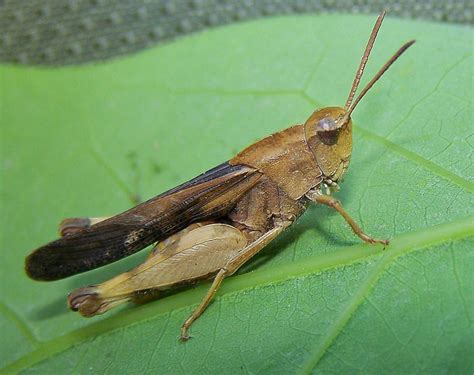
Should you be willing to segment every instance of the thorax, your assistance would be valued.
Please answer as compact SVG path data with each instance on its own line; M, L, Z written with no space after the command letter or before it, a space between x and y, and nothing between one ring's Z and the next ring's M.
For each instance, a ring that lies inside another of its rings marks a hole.
M256 168L267 177L274 182L292 199L297 200L303 197L306 192L320 185L323 180L322 172L316 163L313 155L308 147L305 139L304 130L302 125L296 125L271 135L248 147L242 151L228 162L232 165L243 164Z

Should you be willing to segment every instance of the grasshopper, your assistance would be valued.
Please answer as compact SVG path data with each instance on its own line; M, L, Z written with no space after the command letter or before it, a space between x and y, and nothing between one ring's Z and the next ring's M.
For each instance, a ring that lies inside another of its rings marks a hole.
M303 124L290 127L269 136L248 147L226 162L183 184L113 217L65 219L60 225L61 238L40 247L26 258L26 272L32 278L38 280L56 280L93 269L118 260L153 244L153 248L147 260L135 268L100 284L79 288L68 295L68 303L71 309L87 317L101 314L126 301L140 302L150 296L159 297L171 289L211 279L213 283L202 301L181 327L181 340L187 340L189 327L206 309L222 282L277 237L303 214L310 202L330 206L342 215L357 236L366 242L388 244L388 240L378 240L366 234L331 194L339 189L338 184L349 166L352 148L352 113L365 94L384 73L415 41L408 41L392 56L354 100L366 64L385 15L385 10L378 17L370 36L344 107L329 107L317 110Z

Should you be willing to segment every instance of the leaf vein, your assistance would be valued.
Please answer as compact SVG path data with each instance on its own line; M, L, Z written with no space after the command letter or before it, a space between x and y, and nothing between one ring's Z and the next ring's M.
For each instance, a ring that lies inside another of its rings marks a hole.
M361 127L355 127L355 131L360 133L368 139L381 144L391 151L398 154L406 159L411 161L417 164L439 176L453 183L470 192L474 192L474 183L473 183L454 173L417 154L394 143Z
M387 251L379 261L377 265L369 274L354 294L353 298L349 300L338 317L329 328L327 333L320 343L313 348L312 356L310 355L303 368L303 373L308 374L312 373L329 348L334 342L368 294L373 289L385 270L393 261L404 254L426 246L421 246L415 242L420 238L413 238L414 242L407 241L402 245L392 251ZM425 238L433 244L433 239L428 236ZM472 235L472 230L473 224L468 224L471 228L470 235ZM440 226L429 228L433 229ZM436 235L433 233L433 237Z
M16 312L3 302L0 302L0 312L9 320L13 322L18 329L26 338L31 345L36 348L36 347L40 346L41 343L36 337L28 325L20 318Z
M454 252L453 245L451 242L450 246L450 250L452 261L453 271L458 288L459 293L467 319L471 325L473 322L473 320L470 315L469 312L468 304L464 295L462 292L462 284L457 267Z
M95 161L106 170L106 171L116 184L118 188L120 188L126 195L129 200L132 204L137 204L136 194L131 191L126 184L120 177L116 171L110 166L108 164L100 155L95 148L89 147L90 152Z
M466 54L461 58L450 66L446 70L440 78L432 90L426 94L421 98L410 108L406 114L395 126L391 128L390 132L387 134L387 138L395 132L410 116L413 112L421 103L427 99L437 91L446 77L459 65L464 61L470 57L470 54Z

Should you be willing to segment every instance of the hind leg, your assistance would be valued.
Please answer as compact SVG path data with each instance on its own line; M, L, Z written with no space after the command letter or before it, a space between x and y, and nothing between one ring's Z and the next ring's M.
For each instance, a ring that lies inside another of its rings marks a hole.
M204 222L195 223L190 225L186 228L170 236L164 240L159 242L154 245L148 257L150 258L163 251L168 247L185 236L191 231L198 228L211 224L216 223L212 221L206 221Z
M247 245L247 239L243 233L235 227L225 224L210 224L195 228L185 233L180 237L138 266L103 283L75 290L68 297L69 306L75 311L79 311L82 316L91 316L103 313L115 306L127 301L140 301L151 295L158 296L162 292L177 287L191 284L214 277L234 256Z
M88 218L67 218L61 221L59 225L59 232L61 237L72 234L78 233L91 226L107 219L111 217L90 217Z

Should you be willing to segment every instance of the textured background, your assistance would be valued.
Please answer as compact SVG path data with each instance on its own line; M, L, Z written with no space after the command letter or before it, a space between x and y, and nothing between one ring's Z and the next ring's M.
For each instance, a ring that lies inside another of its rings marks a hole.
M473 1L451 0L425 0L421 1L399 0L378 1L360 0L346 1L324 0L168 0L155 1L149 0L44 0L30 1L0 0L0 61L27 64L57 65L82 63L109 58L134 52L181 35L216 26L255 18L297 13L343 12L356 13L377 13L384 7L392 17L415 18L451 23L472 24L474 19Z

